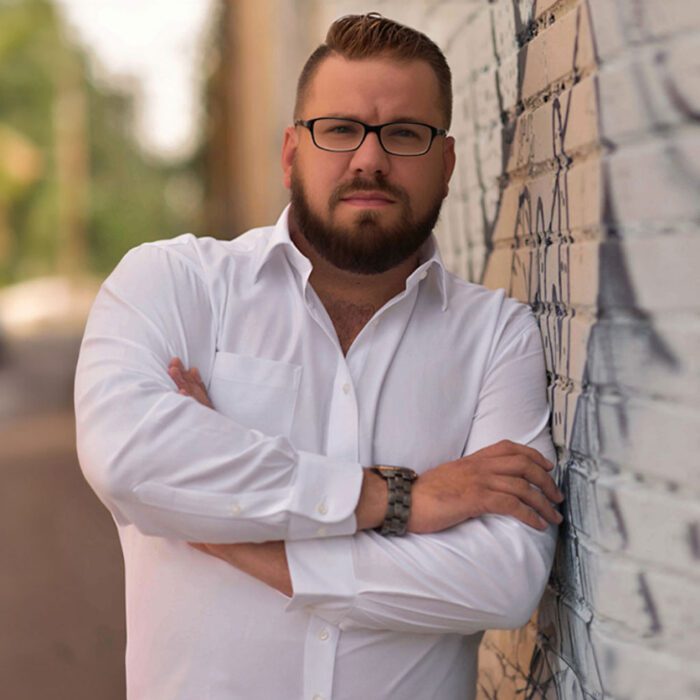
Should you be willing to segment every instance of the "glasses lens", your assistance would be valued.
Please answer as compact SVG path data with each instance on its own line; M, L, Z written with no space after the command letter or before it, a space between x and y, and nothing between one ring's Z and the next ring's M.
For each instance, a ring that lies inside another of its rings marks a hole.
M364 133L364 129L361 124L349 120L329 118L321 118L314 123L313 130L313 135L317 146L324 149L340 151L356 149L362 140Z
M381 140L386 150L397 155L415 155L425 153L429 148L431 141L431 129L424 125L409 123L394 123L384 126L381 130Z

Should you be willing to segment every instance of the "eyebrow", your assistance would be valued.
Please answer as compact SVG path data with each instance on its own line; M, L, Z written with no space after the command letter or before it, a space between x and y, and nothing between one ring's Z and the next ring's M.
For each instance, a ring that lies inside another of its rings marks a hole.
M392 118L388 121L383 123L405 122L410 123L416 123L427 124L430 122L422 121L419 117L397 116L399 117ZM366 123L365 121L358 116L345 113L332 113L323 116L326 118L349 119Z

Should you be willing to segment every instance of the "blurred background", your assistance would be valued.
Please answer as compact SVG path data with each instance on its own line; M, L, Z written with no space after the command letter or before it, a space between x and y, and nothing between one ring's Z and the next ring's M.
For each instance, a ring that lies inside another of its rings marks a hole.
M122 559L112 519L83 481L75 455L72 397L73 373L86 316L101 282L127 250L140 243L188 232L230 238L252 227L274 223L287 199L280 177L279 155L283 128L290 122L297 72L332 20L343 14L375 10L424 31L443 48L453 71L457 165L437 232L445 265L458 274L530 304L541 326L559 478L567 497L553 573L539 609L520 631L488 631L481 646L478 697L501 700L519 697L570 700L690 698L700 697L700 477L700 301L700 4L695 0L170 0L0 0L0 474L0 697L10 700L116 700L124 697L124 607Z
M268 3L262 13L256 3L205 0L0 0L0 467L4 481L0 503L0 547L3 561L0 576L0 670L3 698L124 698L123 566L113 522L83 481L75 457L71 385L85 318L99 285L128 249L140 243L188 232L229 237L255 224L273 223L286 199L277 174L279 133L267 143L268 133L289 118L296 65L288 59L295 53L303 58L310 35L300 44L291 40L277 67L253 48L262 33L274 40L266 25L290 28L306 14L292 12L294 3ZM261 72L272 73L282 65L290 73L279 74L280 84L256 88ZM244 104L238 99L243 89L253 95Z

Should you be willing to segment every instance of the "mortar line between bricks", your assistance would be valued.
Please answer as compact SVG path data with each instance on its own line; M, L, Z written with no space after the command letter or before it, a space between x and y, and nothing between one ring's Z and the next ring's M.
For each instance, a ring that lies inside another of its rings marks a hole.
M632 568L647 572L657 572L686 581L689 581L700 587L700 572L696 572L691 569L677 566L644 557L632 552L628 548L622 549L610 549L597 542L590 536L569 522L567 526L575 530L577 543L591 554L600 555L609 555L609 559L615 560L632 565ZM589 601L585 603L595 612L595 606Z

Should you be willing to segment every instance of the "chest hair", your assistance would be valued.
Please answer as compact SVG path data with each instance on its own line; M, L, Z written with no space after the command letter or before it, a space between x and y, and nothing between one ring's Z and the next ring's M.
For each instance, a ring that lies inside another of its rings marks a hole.
M324 304L336 331L343 354L346 354L355 338L377 310L377 306L370 304L357 304L341 300L329 299Z

